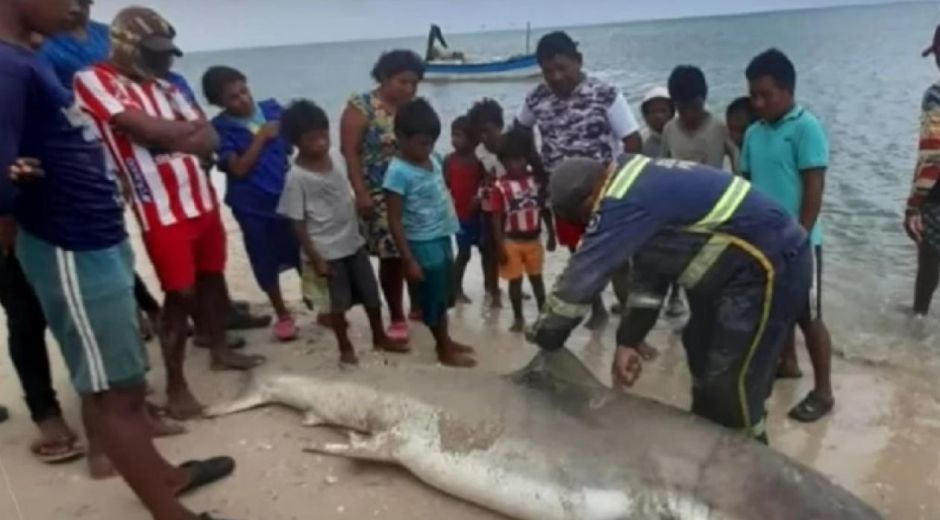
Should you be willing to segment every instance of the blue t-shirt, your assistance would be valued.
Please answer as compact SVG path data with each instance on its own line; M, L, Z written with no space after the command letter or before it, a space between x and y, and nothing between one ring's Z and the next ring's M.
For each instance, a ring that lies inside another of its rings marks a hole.
M432 159L433 171L418 167L396 157L391 162L387 170L383 186L385 190L403 196L403 225L407 241L426 241L451 236L460 229L451 197L445 183L440 162L436 157Z
M289 169L289 156L290 146L281 136L267 143L254 168L245 179L237 179L229 175L227 179L226 203L235 210L264 216L277 217L277 205L284 188L286 176ZM282 108L275 100L267 100L259 103L253 117L246 120L233 117L223 113L215 117L212 122L219 135L218 163L221 170L226 173L228 162L235 155L241 155L249 148L256 134L266 123L280 120Z
M772 123L762 121L750 126L746 133L741 158L741 172L749 178L754 186L777 202L798 220L801 212L804 188L802 172L812 169L827 168L829 161L828 141L824 129L816 117L800 106L796 106L779 121ZM822 232L819 220L809 234L813 245L822 245Z
M64 33L46 40L39 51L41 57L53 67L61 83L70 91L73 87L73 78L78 71L109 59L110 53L110 31L108 26L91 20L87 27L87 36L86 40L80 40L68 33Z
M0 173L0 216L15 213L20 226L40 239L67 250L79 251L101 249L116 245L127 238L123 217L123 209L115 170L107 168L103 147L74 101L72 94L63 87L52 68L27 49L0 43L0 121ZM10 182L5 172L18 157L32 157L41 161L45 176L22 186L17 190Z

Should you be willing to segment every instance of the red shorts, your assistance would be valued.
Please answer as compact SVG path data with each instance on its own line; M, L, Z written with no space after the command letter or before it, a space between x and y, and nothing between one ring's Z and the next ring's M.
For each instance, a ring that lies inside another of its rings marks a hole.
M165 292L181 291L194 287L197 273L215 274L224 272L226 261L226 236L219 212L216 210L209 213L168 226L152 228L143 234L143 241L162 287Z
M556 217L555 221L556 225L556 237L559 245L570 248L576 247L579 243L585 231L585 226Z

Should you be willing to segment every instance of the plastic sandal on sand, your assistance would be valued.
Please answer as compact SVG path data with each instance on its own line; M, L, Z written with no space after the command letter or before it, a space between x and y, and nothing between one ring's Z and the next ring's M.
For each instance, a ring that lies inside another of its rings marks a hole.
M407 342L409 338L409 332L407 323L403 321L401 322L393 322L389 327L386 334L389 338L396 341Z
M815 422L831 412L834 406L834 400L825 400L818 395L815 391L810 391L808 395L788 413L789 417L797 421L805 423Z
M284 342L291 341L297 338L298 332L296 324L293 318L289 316L278 319L273 328L274 335L278 340Z
M46 464L59 464L73 461L82 457L86 454L86 450L76 437L72 436L66 436L52 441L36 441L30 446L30 450L37 459Z
M181 468L189 471L191 477L189 482L177 492L177 496L188 494L200 488L221 480L231 475L235 468L235 461L230 457L222 456L199 461L188 461L180 465Z

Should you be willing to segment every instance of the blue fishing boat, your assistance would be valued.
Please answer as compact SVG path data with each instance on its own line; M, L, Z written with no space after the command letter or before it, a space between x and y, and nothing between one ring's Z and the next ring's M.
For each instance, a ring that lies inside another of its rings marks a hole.
M528 52L528 29L527 31L527 53L506 58L494 58L477 60L466 56L462 52L449 50L440 28L433 24L429 34L426 55L426 80L436 82L473 81L511 81L535 77L539 75L540 71L536 56Z

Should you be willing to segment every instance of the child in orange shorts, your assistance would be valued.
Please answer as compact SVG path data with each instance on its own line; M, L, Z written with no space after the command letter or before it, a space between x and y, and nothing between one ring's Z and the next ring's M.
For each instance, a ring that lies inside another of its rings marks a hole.
M544 204L539 184L536 180L529 163L530 151L532 146L530 133L515 128L504 135L498 153L499 159L506 171L506 175L496 180L492 192L491 199L493 210L493 231L500 256L500 276L509 282L509 294L514 316L511 332L524 332L525 322L523 313L522 280L524 275L528 275L539 310L544 305L546 297L542 273L544 261L544 250L540 240L543 221L548 232L547 250L554 251L556 240L550 212Z

